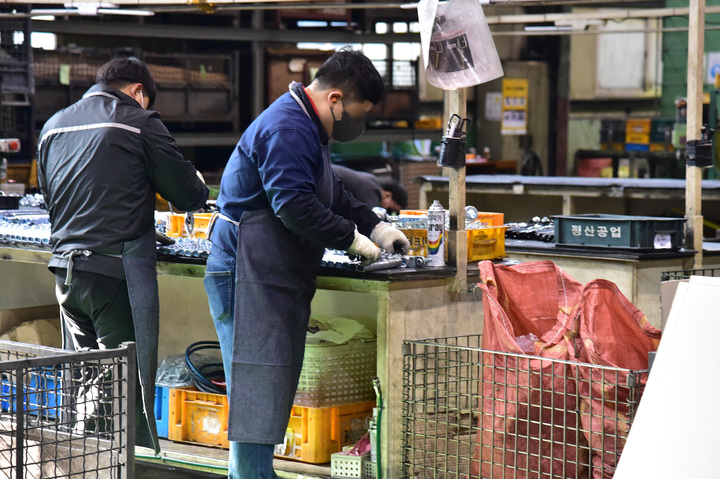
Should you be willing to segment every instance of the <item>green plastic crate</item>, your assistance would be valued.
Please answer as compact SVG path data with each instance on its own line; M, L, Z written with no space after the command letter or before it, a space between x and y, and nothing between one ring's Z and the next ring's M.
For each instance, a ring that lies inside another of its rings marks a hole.
M682 246L684 218L675 218L596 214L584 214L567 216L553 216L555 228L555 242L559 245L624 248L642 250L669 249L676 250Z

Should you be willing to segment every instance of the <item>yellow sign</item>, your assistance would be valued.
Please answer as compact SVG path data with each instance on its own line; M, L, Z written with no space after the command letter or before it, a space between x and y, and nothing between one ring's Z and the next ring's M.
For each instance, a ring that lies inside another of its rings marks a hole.
M502 100L502 112L501 133L504 135L520 135L527 134L528 84L528 79L503 79L502 84L503 99Z

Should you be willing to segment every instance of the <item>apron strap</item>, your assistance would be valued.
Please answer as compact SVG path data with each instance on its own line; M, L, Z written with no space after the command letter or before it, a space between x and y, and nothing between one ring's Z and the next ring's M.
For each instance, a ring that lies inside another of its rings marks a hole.
M210 239L215 223L217 219L221 219L230 223L239 228L240 222L236 221L221 213L216 212L211 215L206 235L208 239Z
M87 257L94 253L88 250L75 250L69 250L62 253L61 257L67 259L67 272L64 284L70 287L72 279L73 261L74 256L81 255Z

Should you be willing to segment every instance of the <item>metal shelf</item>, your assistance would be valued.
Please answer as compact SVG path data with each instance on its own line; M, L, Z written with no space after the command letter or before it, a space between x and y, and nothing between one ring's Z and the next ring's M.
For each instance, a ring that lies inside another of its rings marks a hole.
M374 129L367 130L354 142L387 142L410 141L418 139L423 139L440 140L442 134L441 130L403 129ZM236 133L231 132L214 134L206 133L172 133L178 145L182 147L205 146L235 146L239 140L242 133Z

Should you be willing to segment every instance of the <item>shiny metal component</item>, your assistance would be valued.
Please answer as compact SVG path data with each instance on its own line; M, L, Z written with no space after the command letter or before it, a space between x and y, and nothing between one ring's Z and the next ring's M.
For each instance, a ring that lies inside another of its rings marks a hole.
M192 234L194 230L194 215L191 211L186 213L185 225L186 231L188 235L192 235Z
M426 258L419 256L403 256L403 265L407 268L415 269L419 269L424 268L427 262Z
M475 221L478 217L478 209L475 207L471 205L467 205L465 208L465 216L466 222L470 222Z

